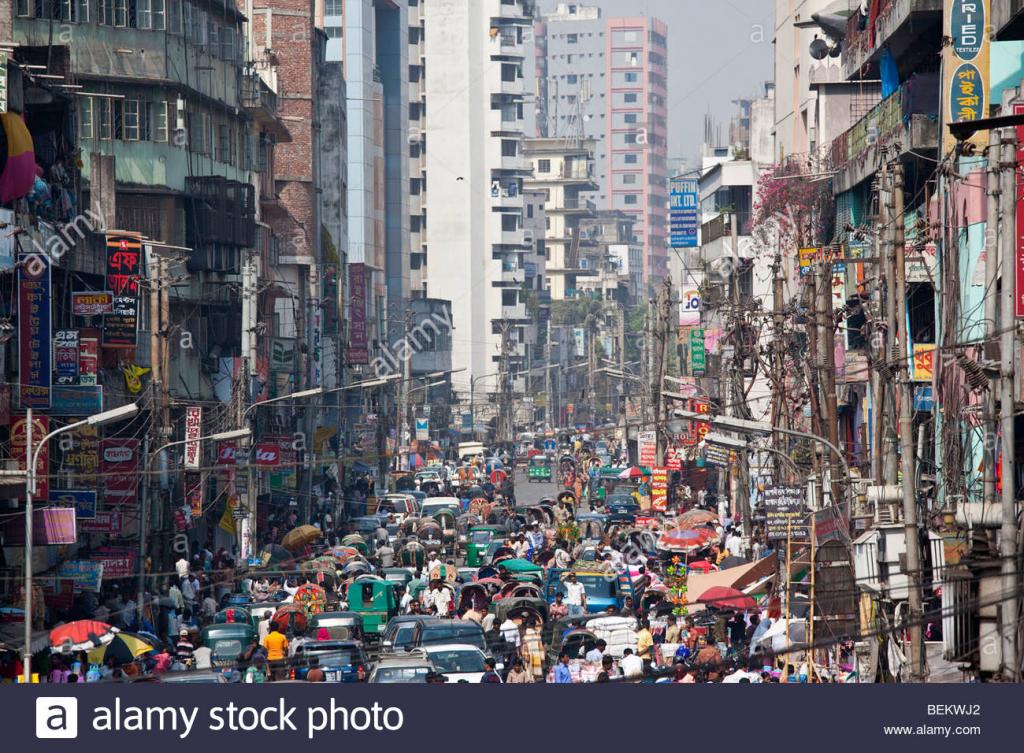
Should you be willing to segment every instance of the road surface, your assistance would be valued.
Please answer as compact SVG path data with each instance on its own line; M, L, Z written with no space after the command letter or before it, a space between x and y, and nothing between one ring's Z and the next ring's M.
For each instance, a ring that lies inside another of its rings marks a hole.
M525 506L532 506L540 503L543 498L554 499L561 489L557 483L540 483L536 482L530 483L525 472L517 471L515 477L515 489L517 504Z

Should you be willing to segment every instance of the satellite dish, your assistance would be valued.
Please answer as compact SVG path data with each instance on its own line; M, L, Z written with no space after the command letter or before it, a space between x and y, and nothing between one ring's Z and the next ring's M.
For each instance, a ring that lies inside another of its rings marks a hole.
M816 60L823 60L830 54L829 46L825 40L817 37L810 43L809 51L812 58Z

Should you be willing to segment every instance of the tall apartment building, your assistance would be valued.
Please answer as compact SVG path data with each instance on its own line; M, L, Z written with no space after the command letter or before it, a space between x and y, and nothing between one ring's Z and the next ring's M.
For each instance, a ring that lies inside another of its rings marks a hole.
M536 118L540 135L555 138L595 138L596 150L598 190L592 195L599 209L620 210L634 216L636 232L645 247L644 282L648 284L667 276L667 33L667 24L651 16L604 18L600 8L565 2L535 25L537 53L530 65L536 76L537 111Z
M427 251L427 179L425 154L427 145L424 135L426 120L426 101L425 78L426 74L424 9L429 0L408 0L408 80L409 123L408 146L409 170L409 209L410 293L413 298L425 296L426 288L428 256Z
M533 251L533 243L526 243L523 226L524 203L522 183L532 170L523 153L527 85L523 71L527 33L533 24L534 0L426 0L421 13L427 29L425 48L427 113L425 133L429 145L425 162L435 200L430 206L430 236L444 241L431 244L427 296L451 301L454 327L452 366L469 370L459 380L477 379L477 395L494 390L504 336L513 370L524 365L530 320L525 300L523 256Z
M527 189L543 192L545 223L544 237L548 260L545 271L547 288L553 300L573 299L578 296L582 278L598 275L598 270L588 267L583 247L591 242L579 233L580 220L595 215L594 202L582 195L598 188L594 178L593 152L595 143L592 139L535 138L527 140L525 153L532 163L533 176L525 181Z
M348 116L348 172L349 262L363 266L368 281L367 302L368 339L370 351L401 338L410 298L409 213L408 3L404 0L323 0L323 27L327 34L327 61L341 61L346 84Z

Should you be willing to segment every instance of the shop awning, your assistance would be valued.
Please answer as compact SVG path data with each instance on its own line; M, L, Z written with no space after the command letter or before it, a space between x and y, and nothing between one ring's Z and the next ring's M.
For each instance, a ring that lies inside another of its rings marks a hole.
M704 606L696 603L707 590L719 586L733 588L741 590L748 586L774 574L777 569L777 559L774 552L768 556L757 561L706 574L692 574L687 579L687 595L690 611L700 611Z

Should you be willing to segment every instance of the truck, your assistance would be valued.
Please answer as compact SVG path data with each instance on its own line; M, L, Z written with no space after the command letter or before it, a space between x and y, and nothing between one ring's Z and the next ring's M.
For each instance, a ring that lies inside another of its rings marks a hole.
M459 458L464 461L474 458L485 453L485 449L484 444L479 442L464 442L459 444Z

